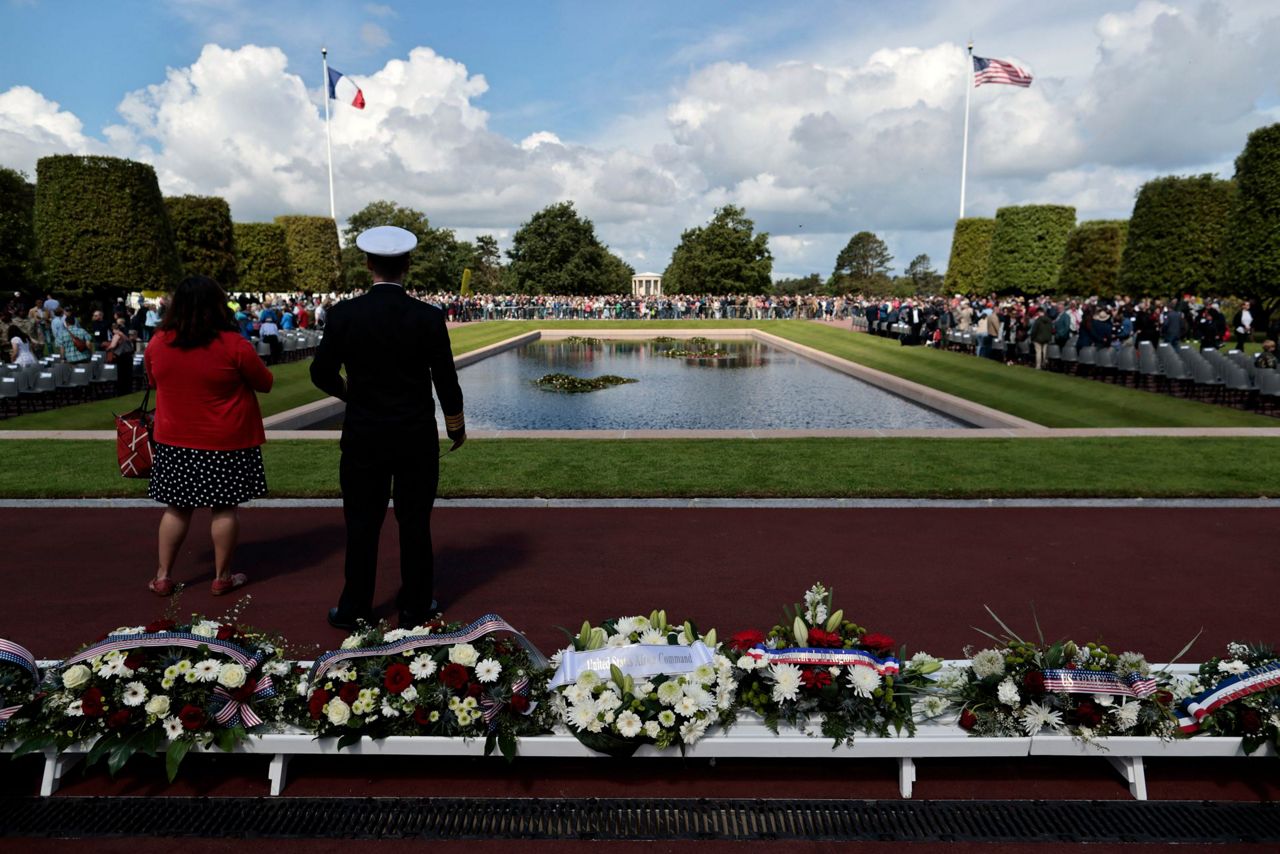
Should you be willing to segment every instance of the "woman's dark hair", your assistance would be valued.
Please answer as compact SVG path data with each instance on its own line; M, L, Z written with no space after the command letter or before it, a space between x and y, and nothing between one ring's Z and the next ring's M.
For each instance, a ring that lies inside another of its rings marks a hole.
M9 325L6 335L6 340L10 341L16 337L20 339L24 342L29 342L29 338L20 328L15 325Z
M161 330L172 331L174 336L171 345L184 349L203 347L211 342L223 331L238 331L226 304L227 297L221 286L211 278L196 275L185 278L176 288L160 326Z

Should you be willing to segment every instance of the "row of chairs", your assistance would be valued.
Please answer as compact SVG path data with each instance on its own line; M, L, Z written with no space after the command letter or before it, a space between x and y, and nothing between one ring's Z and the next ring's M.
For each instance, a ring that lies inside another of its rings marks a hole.
M59 357L50 357L32 365L0 364L0 415L20 414L24 411L36 411L115 394L117 371L116 365L107 365L99 353L88 361L72 365Z
M288 362L309 358L313 356L323 334L320 330L301 330L281 331L278 336L283 349L279 361ZM259 338L255 342L256 353L265 360L270 356L270 346Z

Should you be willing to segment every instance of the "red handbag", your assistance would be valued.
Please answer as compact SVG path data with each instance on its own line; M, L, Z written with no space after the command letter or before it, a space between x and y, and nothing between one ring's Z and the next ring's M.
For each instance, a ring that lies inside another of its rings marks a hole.
M153 461L153 454L151 434L154 422L154 409L147 410L151 388L148 386L140 407L122 415L115 415L117 435L117 451L119 467L123 478L150 478Z

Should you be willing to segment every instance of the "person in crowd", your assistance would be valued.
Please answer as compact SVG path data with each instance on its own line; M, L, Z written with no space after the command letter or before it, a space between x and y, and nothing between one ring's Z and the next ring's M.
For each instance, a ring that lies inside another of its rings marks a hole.
M1047 352L1048 346L1055 339L1055 332L1054 323L1045 312L1040 312L1031 324L1029 335L1034 351L1036 370L1043 370L1048 368Z
M431 388L437 392L453 451L466 440L462 390L459 386L443 310L410 297L402 286L418 239L409 231L391 226L379 226L360 233L355 243L363 251L374 282L365 294L332 306L310 373L316 387L346 402L339 473L347 535L343 590L327 621L336 628L350 630L360 621L372 621L379 537L389 499L393 497L400 540L401 585L397 599L400 627L411 629L441 610L434 596L434 570L430 526L439 473L439 444Z
M146 303L141 303L131 316L129 322L129 327L139 341L145 341L145 324L147 308Z
M9 361L20 366L36 365L37 361L31 349L29 336L16 325L11 323L8 327L6 335L10 345Z
M273 314L264 311L265 318L261 320L258 332L261 341L267 344L270 352L268 364L275 364L279 362L283 347L279 335L279 328L276 323Z
M1065 346L1070 339L1072 332L1072 318L1070 310L1061 310L1053 321L1053 329L1054 341L1060 347Z
M91 324L90 331L95 351L100 352L103 350L110 334L110 324L106 321L102 310L93 310L91 317Z
M999 314L992 308L984 309L984 317L979 327L980 331L978 353L979 357L995 358L993 344L999 337L1001 328Z
M290 331L295 329L296 319L292 311L287 306L282 312L278 326L281 330Z
M247 341L251 340L254 329L254 319L250 311L248 306L242 303L241 308L235 311L234 316L234 320L237 325L238 330L242 337Z
M55 318L62 321L55 329L55 345L58 352L67 363L72 364L84 363L90 361L92 345L89 333L81 327L74 316L66 314L62 308L58 308L55 312Z
M1199 314L1195 323L1195 337L1199 340L1201 349L1217 349L1222 341L1222 334L1221 330L1225 329L1225 320L1219 324L1220 315L1215 311L1212 305L1206 305Z
M1175 305L1166 308L1163 314L1160 327L1161 340L1173 347L1178 347L1186 333L1185 314L1176 303Z
M1277 369L1276 341L1269 339L1263 342L1261 351L1255 358L1254 363L1257 368L1264 369Z
M1253 333L1253 315L1246 300L1232 318L1231 327L1236 342L1235 349L1244 350Z
M166 506L158 530L158 569L148 588L160 597L173 593L172 571L196 508L209 507L212 511L211 531L215 560L211 593L220 596L242 587L248 580L245 574L230 571L239 533L238 504L267 494L267 486L260 447L266 440L256 394L270 392L274 376L239 332L226 306L227 295L215 281L203 276L190 276L179 284L155 338L145 350L145 370L157 396L153 440L154 462L147 496Z
M107 362L116 366L116 379L115 392L118 397L132 391L135 346L126 324L119 318L111 329L109 338L104 348Z
M158 303L149 306L146 311L144 319L143 341L148 343L154 335L160 323L160 314Z

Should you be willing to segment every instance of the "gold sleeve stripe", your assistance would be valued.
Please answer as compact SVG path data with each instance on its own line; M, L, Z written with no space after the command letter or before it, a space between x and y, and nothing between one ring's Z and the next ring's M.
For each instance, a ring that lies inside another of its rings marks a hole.
M455 415L446 415L445 418L446 427L451 430L455 430L464 427L465 423L464 413L461 412Z

